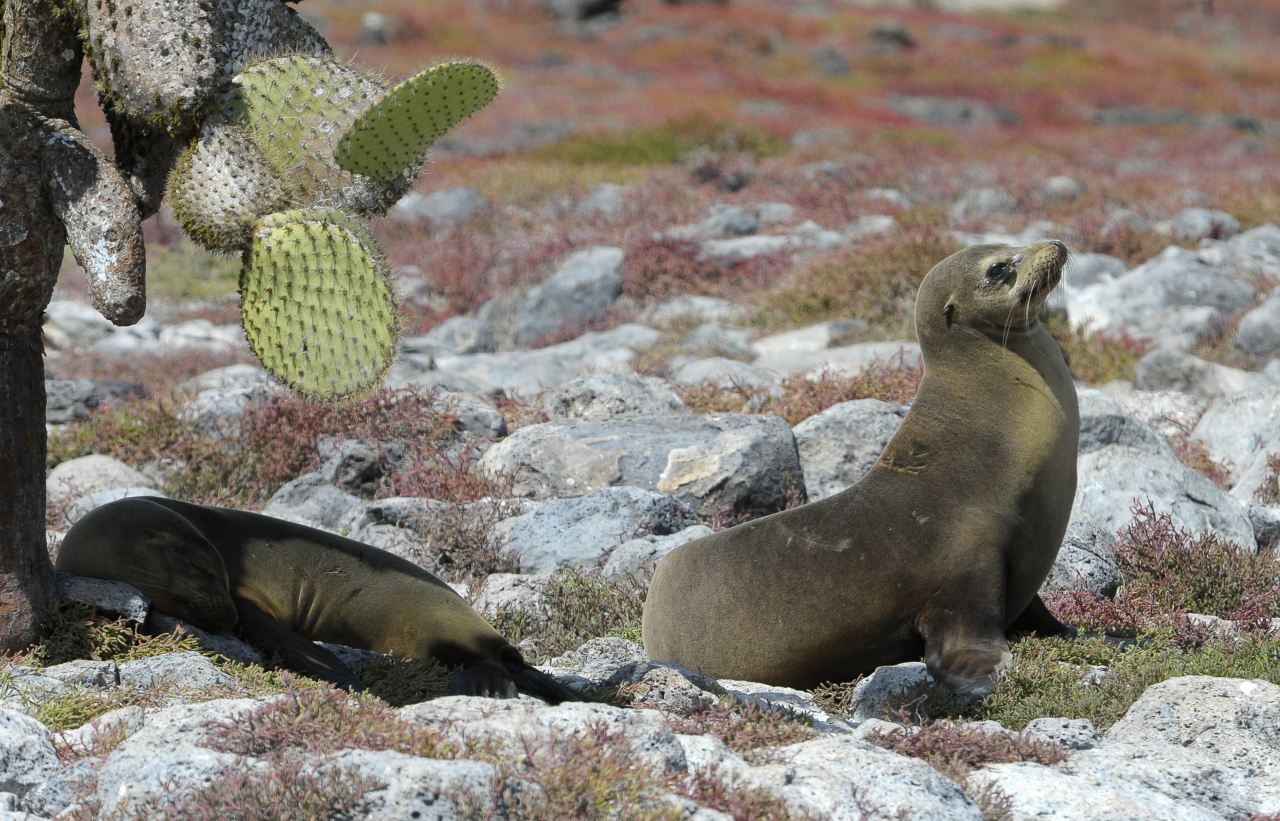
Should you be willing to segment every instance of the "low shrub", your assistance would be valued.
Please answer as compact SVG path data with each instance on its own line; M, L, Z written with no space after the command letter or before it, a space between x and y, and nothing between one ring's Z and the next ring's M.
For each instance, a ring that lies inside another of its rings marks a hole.
M727 814L736 821L756 821L760 819L772 819L796 821L817 821L814 817L806 813L792 813L787 808L785 802L767 791L747 785L730 774L722 773L718 765L713 764L706 768L694 768L683 783L681 792L699 805Z
M318 819L336 820L362 818L362 800L365 794L385 786L381 781L361 774L356 767L318 769L302 760L275 762L266 768L254 769L240 766L224 769L220 777L191 791L170 783L162 794L146 801L131 810L131 817L161 821L224 821L231 818L247 821L308 821Z
M764 748L779 747L802 742L815 737L819 734L804 717L726 698L696 711L685 717L668 716L668 721L677 733L691 735L712 734L719 738L730 750L758 763L768 760L769 756Z
M1198 613L1251 624L1263 624L1280 615L1280 563L1271 549L1252 552L1233 544L1222 542L1213 533L1194 534L1175 526L1168 513L1156 513L1151 502L1134 508L1135 519L1120 532L1115 552L1124 583L1113 602L1079 590L1045 598L1060 620L1090 630L1128 630L1163 629L1185 634L1186 641L1193 644L1203 640L1193 626L1186 622L1185 613Z
M869 398L900 404L908 402L914 397L923 376L923 368L905 367L900 356L887 363L873 365L855 376L841 376L825 371L815 380L799 375L787 377L775 393L766 387L751 388L735 383L725 386L715 383L699 386L677 386L677 391L688 406L697 413L741 412L746 413L772 413L782 418L790 425L794 425L838 403Z
M522 609L504 611L491 621L495 628L514 644L519 645L530 663L541 663L581 645L592 638L614 636L641 642L640 629L647 582L630 577L614 580L604 578L599 572L570 569L555 573L543 591L544 611L538 612Z
M881 337L910 338L914 336L913 312L915 294L926 273L960 247L942 226L923 221L898 236L871 239L859 244L816 256L801 265L773 288L759 294L754 320L761 327L796 327L833 319L854 319L868 323Z
M1044 324L1059 345L1074 377L1091 385L1102 384L1116 380L1134 380L1136 363L1152 348L1150 340L1131 336L1125 329L1116 332L1088 331L1082 326L1074 326L1056 317L1047 317Z
M1045 765L1051 765L1068 759L1067 751L1061 745L1020 734L988 733L976 728L964 728L945 720L926 722L918 727L903 727L887 732L876 730L866 736L867 741L897 753L924 760L948 777L962 785L973 770L988 764L1030 761ZM903 710L901 716L905 721L908 717Z
M1274 507L1280 507L1280 453L1268 454L1266 461L1266 473L1263 482L1255 492L1254 499L1262 503Z
M99 661L114 660L121 663L171 653L198 650L194 637L178 637L168 634L153 636L142 633L136 623L122 617L109 617L88 604L58 600L41 626L41 639L14 659L20 663L43 667L84 659Z
M623 266L623 294L645 305L668 297L685 295L728 296L736 292L761 288L781 276L788 264L785 254L763 255L733 264L722 264L700 255L697 244L668 240L646 233L628 243Z
M571 137L538 149L536 155L540 160L578 165L667 165L675 162L689 151L702 147L716 151L741 152L760 157L775 156L783 152L782 138L758 127L734 123L713 121L703 115L669 120L661 125L641 127L619 132L607 131Z
M1181 463L1207 477L1218 487L1223 490L1229 490L1232 485L1229 468L1213 459L1204 443L1191 437L1191 426L1166 416L1161 419L1171 427L1172 432L1164 435L1166 439Z

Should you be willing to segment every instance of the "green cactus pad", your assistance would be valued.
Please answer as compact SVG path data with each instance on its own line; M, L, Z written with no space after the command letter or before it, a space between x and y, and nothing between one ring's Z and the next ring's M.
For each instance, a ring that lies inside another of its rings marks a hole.
M275 377L297 392L324 401L337 401L374 388L393 362L399 329L395 298L388 267L370 233L358 222L334 208L276 213L262 219L244 256L240 282L243 328L254 352Z
M492 101L501 88L499 78L490 67L474 62L448 62L429 68L395 87L381 100L364 112L340 138L333 156L340 168L381 181L391 180L415 163L432 144L449 129Z
M293 203L281 178L252 140L238 124L211 121L206 123L199 138L181 155L170 177L166 193L175 216L187 235L209 251L240 252L250 241L252 233L262 216L289 208Z
M235 78L239 89L232 101L232 108L245 122L258 145L304 200L323 199L328 192L351 185L350 175L333 162L334 149L340 136L347 132L360 114L384 93L384 87L368 75L328 58L294 55L263 60L246 68Z

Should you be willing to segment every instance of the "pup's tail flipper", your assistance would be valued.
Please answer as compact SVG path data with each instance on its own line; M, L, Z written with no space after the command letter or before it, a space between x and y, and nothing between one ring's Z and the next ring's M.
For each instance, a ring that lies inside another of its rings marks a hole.
M517 689L521 692L544 700L554 705L566 702L596 702L597 700L576 691L534 667L527 665L513 676Z

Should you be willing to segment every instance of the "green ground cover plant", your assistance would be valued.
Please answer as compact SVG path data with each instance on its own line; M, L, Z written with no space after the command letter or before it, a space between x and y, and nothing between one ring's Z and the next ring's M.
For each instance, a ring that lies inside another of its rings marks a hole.
M640 631L647 581L629 577L606 579L598 571L567 569L554 574L543 592L544 608L537 612L525 609L510 610L498 614L490 623L513 644L518 645L530 663L543 663L563 653L577 648L591 638L613 636L640 643Z
M1046 327L1059 345L1074 377L1092 385L1100 385L1117 380L1133 380L1137 363L1153 346L1146 338L1135 338L1123 329L1117 332L1087 330L1080 326L1071 326L1058 316L1045 317Z

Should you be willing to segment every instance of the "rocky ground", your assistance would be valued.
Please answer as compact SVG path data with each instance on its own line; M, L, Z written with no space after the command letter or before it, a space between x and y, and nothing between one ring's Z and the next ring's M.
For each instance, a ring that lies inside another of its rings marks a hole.
M468 123L415 193L376 227L403 293L406 335L384 391L342 407L322 407L287 395L256 364L239 331L234 262L195 252L164 214L147 224L151 310L137 326L116 329L87 307L83 275L69 258L46 316L50 554L78 516L115 498L151 494L251 509L344 534L398 554L446 578L538 665L601 702L563 706L445 696L448 670L336 647L370 689L358 699L284 672L232 635L209 635L158 612L133 589L67 577L43 641L0 669L0 815L18 818L897 818L1262 819L1280 816L1280 249L1273 17L1247 3L1250 19L1151 2L1119 20L1101 3L1005 16L837 3L542 3L496 0L429 9L386 2L371 16L325 1L302 6L340 50L400 68L446 50L488 55L513 77L492 118ZM1078 485L1068 537L1041 594L1058 616L1089 635L1072 642L1021 637L994 696L974 706L948 699L915 661L807 692L710 678L644 657L638 623L648 575L666 553L693 538L843 490L872 465L906 413L922 372L911 319L915 286L930 266L967 243L1066 240L1073 260L1044 317L1076 375L1082 413ZM1136 70L1168 54L1166 72Z

